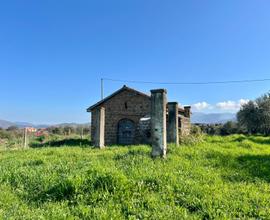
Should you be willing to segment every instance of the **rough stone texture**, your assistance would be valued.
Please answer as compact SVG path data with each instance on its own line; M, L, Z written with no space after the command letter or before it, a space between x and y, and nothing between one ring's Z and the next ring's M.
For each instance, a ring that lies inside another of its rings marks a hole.
M138 144L143 143L143 138L140 134L139 129L139 123L141 118L150 112L150 97L148 96L139 94L134 91L125 90L103 103L102 106L106 109L105 114L105 145L117 144L118 142L117 138L118 134L118 122L123 119L129 119L133 121L135 125L136 129L135 133L134 144ZM95 121L96 115L96 109L92 109L92 121ZM95 129L95 123L93 123L92 130L96 130ZM94 133L94 131L92 131L92 138Z
M142 138L142 143L149 144L151 144L151 118L149 113L148 115L147 115L140 119L139 126L139 131Z
M88 108L87 112L91 112L91 137L94 144L96 142L95 137L97 126L98 110L101 106L105 108L105 145L118 144L118 125L119 121L123 119L127 119L132 120L135 126L135 131L134 144L151 144L152 140L151 135L151 122L150 118L151 106L151 97L147 95L125 86L119 90L103 100ZM190 124L190 118L188 118L184 115L190 115L190 109L185 109L179 108L178 113L179 135L185 135L189 134ZM169 119L167 114L167 124Z
M178 103L176 102L168 102L168 112L167 135L167 139L168 143L173 143L177 145L179 144L179 131L178 122L179 124L178 117Z
M93 139L94 146L98 147L99 148L104 148L105 144L104 141L105 141L104 137L105 133L105 111L104 107L100 107L95 110L94 114L92 114L92 122L94 126L92 127L95 128L91 130L92 135Z
M159 90L151 90L151 125L152 147L152 156L155 157L159 156L164 157L166 156L167 145L166 122L166 111L167 99L166 90L162 89L157 89Z
M190 134L191 125L190 120L190 118L185 117L181 115L179 117L179 132L180 136L185 136Z
M185 106L184 109L184 116L188 118L190 118L191 114L191 106Z

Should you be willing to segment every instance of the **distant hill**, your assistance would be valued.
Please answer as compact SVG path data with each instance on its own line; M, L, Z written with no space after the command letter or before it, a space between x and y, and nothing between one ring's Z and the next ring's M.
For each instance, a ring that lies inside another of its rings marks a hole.
M81 123L83 124L77 123L60 123L62 124L50 125L52 126L63 127L68 126L72 127L83 126L87 127L90 126L90 123Z
M12 122L4 120L0 120L0 128L4 128L5 129L11 126L17 126L19 128L29 127L40 128L46 128L52 126L62 127L67 126L75 127L80 126L86 126L84 127L90 126L90 123L81 123L83 124L77 123L64 123L52 125L46 124L36 124L25 122Z
M5 129L11 126L16 126L16 124L5 120L1 120L0 118L0 127Z
M20 128L27 127L34 127L34 124L26 122L14 122L16 126Z
M42 128L46 128L50 126L51 125L36 125L31 123L25 122L12 122L4 120L1 120L0 118L0 128L4 128L5 129L11 126L15 126L19 128L29 127Z
M194 112L191 117L191 122L194 123L210 123L208 124L217 123L224 123L228 121L236 121L236 114L230 113L206 113ZM0 120L0 127L5 129L11 126L16 126L20 128L26 127L45 128L52 126L62 127L67 126L75 127L79 126L83 126L87 127L90 126L90 123L81 123L83 124L77 123L71 123L51 124L52 125L44 124L34 124L26 122L12 122L4 120Z
M236 114L232 113L206 113L194 112L191 117L191 118L192 123L205 123L209 124L218 123L225 123L228 121L236 121Z

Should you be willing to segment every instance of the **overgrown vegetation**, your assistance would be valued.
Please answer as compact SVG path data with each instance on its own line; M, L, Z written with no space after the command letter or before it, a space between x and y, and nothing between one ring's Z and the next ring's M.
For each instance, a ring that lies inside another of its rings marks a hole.
M10 128L5 130L0 128L0 150L13 149L17 148L21 148L23 145L23 131L13 127Z
M237 117L239 124L246 128L249 134L253 134L260 133L265 135L269 135L270 133L270 93L267 93L253 101L249 101L247 104L243 105L239 112L238 111Z
M229 121L223 124L196 124L192 126L192 133L195 129L197 133L199 132L204 133L210 135L221 135L223 136L235 134L248 134L247 129L246 129L238 123L233 121Z
M86 126L79 126L75 127L69 126L65 126L61 127L50 127L46 129L41 129L36 132L27 132L26 147L40 147L51 146L72 145L72 146L77 145L81 146L85 145L89 146L90 142L88 141L90 138L90 128ZM0 150L9 150L22 149L24 146L24 129L20 129L16 127L12 126L7 129L0 129Z
M0 219L126 219L212 219L221 218L246 219L250 218L259 219L268 219L270 215L270 137L235 135L226 137L216 136L204 136L203 141L177 147L172 145L168 147L168 155L166 159L151 159L150 154L150 146L111 147L104 150L99 150L84 146L80 147L75 143L60 147L47 147L25 150L0 152Z

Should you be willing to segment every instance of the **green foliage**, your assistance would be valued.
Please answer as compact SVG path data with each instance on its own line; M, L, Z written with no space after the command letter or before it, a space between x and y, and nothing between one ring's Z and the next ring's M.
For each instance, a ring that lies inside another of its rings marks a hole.
M64 127L50 127L47 129L49 133L57 135L62 135L64 133L63 128Z
M270 138L259 136L233 135L229 136L202 136L203 140L192 145L168 146L168 154L166 159L154 159L150 157L151 148L147 146L112 147L101 150L76 146L47 147L25 150L0 152L0 219L269 219L270 213Z
M237 123L232 121L229 121L225 123L220 129L220 134L223 135L227 135L234 134L238 133L238 125Z
M11 126L6 129L8 131L15 131L19 130L17 126Z
M37 137L36 140L40 142L40 143L44 143L45 139L46 141L46 136L45 135L41 135Z
M2 129L1 131L0 129L0 150L5 149L14 149L18 148L22 146L22 142L23 132L22 130L14 130L16 129L6 130Z
M220 135L221 133L221 129L223 125L221 124L196 124L196 126L199 126L202 132L203 133L211 135Z
M79 125L77 126L55 126L47 128L47 130L50 134L59 135L89 135L90 133L90 126Z
M200 128L202 132L203 133L211 135L223 135L242 134L247 134L247 130L242 126L238 123L233 121L229 121L223 124L196 124L195 126L201 127Z
M196 125L191 125L191 131L190 131L192 135L198 135L202 134L202 130L201 130L200 126Z
M196 134L194 134L182 136L180 136L179 141L180 144L183 145L196 145L202 142L203 142L203 138L204 136L200 133Z
M254 134L258 132L259 132L259 111L258 107L255 102L251 101L247 102L249 103L243 105L239 112L237 113L237 117L238 121L242 126L246 128L249 134Z
M5 130L0 130L0 138L3 139L10 139L14 137L13 135L14 134Z
M268 135L270 134L270 93L268 93L257 99L254 101L249 101L247 104L243 105L239 112L237 114L237 118L240 124L241 125L245 128L246 128L249 134L254 134L259 133L263 134Z

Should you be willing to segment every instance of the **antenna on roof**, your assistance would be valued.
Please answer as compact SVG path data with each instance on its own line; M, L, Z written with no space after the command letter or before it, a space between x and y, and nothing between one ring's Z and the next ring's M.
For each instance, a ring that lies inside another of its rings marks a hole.
M104 92L103 89L104 91L104 87L103 84L104 80L105 79L101 78L101 100L103 100L104 96Z

